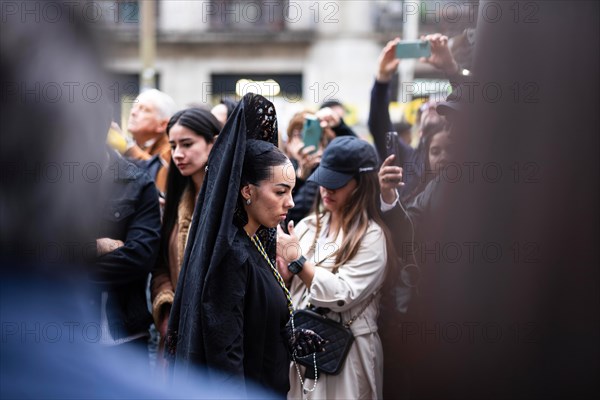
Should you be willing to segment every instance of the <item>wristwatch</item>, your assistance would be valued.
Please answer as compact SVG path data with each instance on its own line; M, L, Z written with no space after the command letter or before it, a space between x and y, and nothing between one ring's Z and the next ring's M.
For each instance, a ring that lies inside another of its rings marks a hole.
M302 271L305 261L306 263L306 258L302 255L300 258L288 264L288 269L291 273L296 274L300 273Z

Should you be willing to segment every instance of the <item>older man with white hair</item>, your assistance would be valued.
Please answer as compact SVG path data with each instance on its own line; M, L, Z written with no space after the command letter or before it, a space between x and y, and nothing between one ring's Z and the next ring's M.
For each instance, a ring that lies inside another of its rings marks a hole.
M149 160L148 168L150 175L154 178L156 186L161 193L165 193L166 187L167 170L171 159L171 151L166 131L167 123L176 110L175 102L169 95L156 89L151 89L143 92L137 97L132 107L128 121L127 129L133 137L134 141L130 143L124 154L126 157L138 160Z

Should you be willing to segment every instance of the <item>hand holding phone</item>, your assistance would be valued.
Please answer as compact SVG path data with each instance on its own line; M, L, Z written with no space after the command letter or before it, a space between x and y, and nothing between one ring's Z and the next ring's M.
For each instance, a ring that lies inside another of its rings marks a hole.
M397 189L405 184L402 181L402 169L399 162L398 149L399 144L398 143L399 138L397 132L388 132L386 135L386 158L383 162L379 170L378 175L379 184L383 201L387 204L394 204L398 195Z
M400 59L420 58L423 57L428 58L431 54L431 49L429 41L425 40L420 40L410 41L401 41L396 44L396 57Z

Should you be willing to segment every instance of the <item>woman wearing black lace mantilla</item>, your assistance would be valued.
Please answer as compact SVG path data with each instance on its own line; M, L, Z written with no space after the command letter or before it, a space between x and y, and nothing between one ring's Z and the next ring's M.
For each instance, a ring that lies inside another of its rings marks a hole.
M209 157L207 173L197 203L171 315L167 340L167 349L173 368L173 380L186 379L195 368L203 369L212 380L240 389L240 397L250 396L252 381L272 390L276 396L284 397L289 389L288 370L290 359L288 348L289 338L286 327L291 311L291 299L275 266L276 233L275 226L286 218L287 211L294 205L291 192L295 184L294 170L289 160L277 147L277 124L274 106L261 96L248 94L242 100L226 124L218 138Z

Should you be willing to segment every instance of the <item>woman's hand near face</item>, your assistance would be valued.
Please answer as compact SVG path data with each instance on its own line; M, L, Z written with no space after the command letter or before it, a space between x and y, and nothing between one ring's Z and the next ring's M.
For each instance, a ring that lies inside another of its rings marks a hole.
M276 258L276 266L279 273L287 286L289 287L289 285L293 276L293 275L289 270L287 267L288 263L281 257L277 255Z
M288 225L289 234L286 234L278 224L277 229L277 257L281 259L283 264L280 266L278 261L278 268L283 268L284 266L287 271L287 264L298 259L303 255L302 250L299 244L299 240L294 230L294 224L291 220ZM298 276L309 289L311 286L315 271L315 266L311 261L306 260L302 269ZM293 275L288 270L287 274Z
M296 260L302 256L302 251L300 247L298 238L295 234L294 229L294 224L292 220L288 224L288 228L289 234L286 234L283 230L279 224L277 227L277 256L281 258L285 262L287 270L287 265L291 262Z

